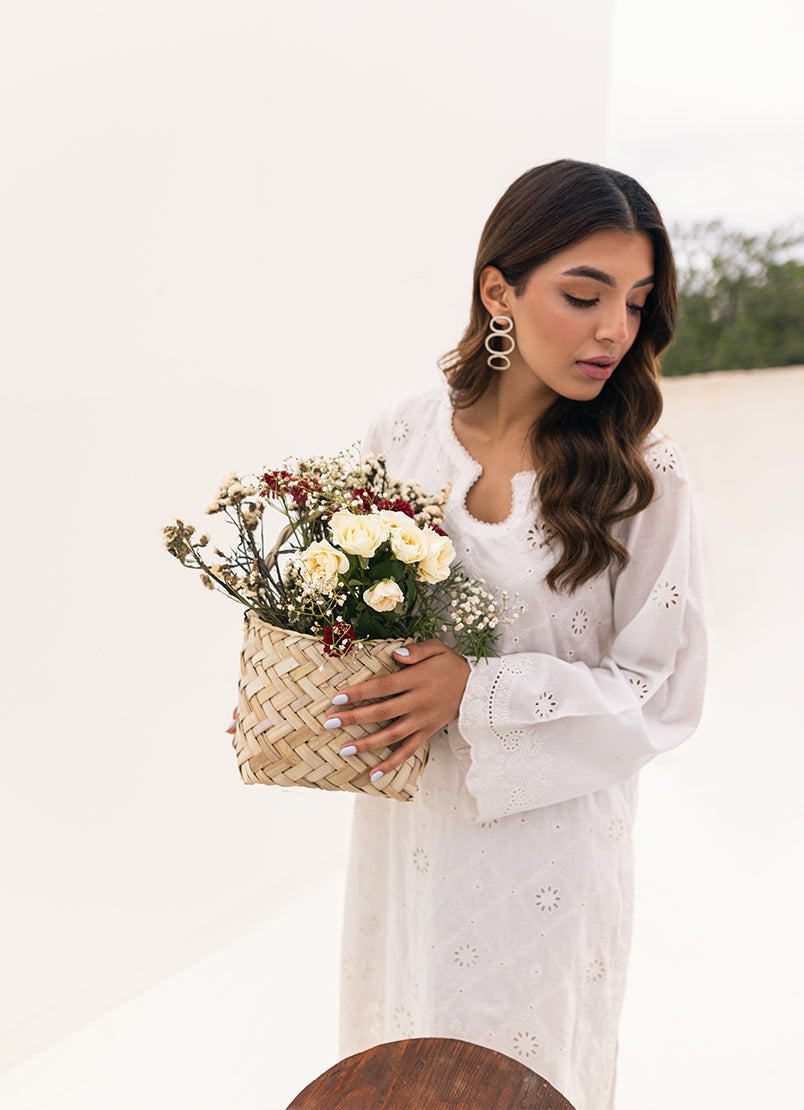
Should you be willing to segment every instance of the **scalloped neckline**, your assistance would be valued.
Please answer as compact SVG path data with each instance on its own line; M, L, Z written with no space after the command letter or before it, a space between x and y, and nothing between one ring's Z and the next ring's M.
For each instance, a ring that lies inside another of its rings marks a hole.
M454 488L455 505L466 522L478 530L509 530L521 515L529 501L537 480L536 472L532 469L516 472L511 478L511 508L509 514L501 521L486 521L476 517L467 509L466 500L471 489L483 473L483 465L473 457L461 441L454 429L452 405L447 394L442 409L443 432L448 446L452 448L453 457L462 464L462 473L460 482L456 482ZM524 483L523 479L528 479L528 486Z

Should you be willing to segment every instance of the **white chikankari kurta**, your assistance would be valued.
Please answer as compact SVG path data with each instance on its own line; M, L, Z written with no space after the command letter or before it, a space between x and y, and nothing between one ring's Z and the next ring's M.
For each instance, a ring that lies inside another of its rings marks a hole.
M387 455L389 474L434 492L452 482L445 526L466 574L507 590L524 612L514 623L502 625L499 657L473 664L458 721L435 736L419 794L411 804L359 797L356 806L346 911L342 979L342 1048L344 1056L384 1041L417 1036L452 1036L490 1047L520 1060L550 1081L580 1110L605 1110L613 1096L618 1021L624 989L632 916L632 838L637 772L652 757L681 743L697 727L706 665L699 562L688 484L677 447L659 438L646 451L657 489L650 507L616 527L632 558L619 577L604 573L569 596L549 590L544 577L554 558L534 510L532 472L514 476L511 516L499 525L480 522L467 513L465 497L482 470L455 437L448 395L437 390L390 408L371 428L364 450Z

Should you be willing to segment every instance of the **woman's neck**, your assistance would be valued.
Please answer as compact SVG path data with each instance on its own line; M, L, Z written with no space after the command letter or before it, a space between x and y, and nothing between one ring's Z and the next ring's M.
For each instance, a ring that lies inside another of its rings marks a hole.
M512 446L526 444L533 424L554 401L557 394L534 379L524 380L514 373L500 372L491 382L479 399L463 411L466 423L471 425L476 434L496 443Z

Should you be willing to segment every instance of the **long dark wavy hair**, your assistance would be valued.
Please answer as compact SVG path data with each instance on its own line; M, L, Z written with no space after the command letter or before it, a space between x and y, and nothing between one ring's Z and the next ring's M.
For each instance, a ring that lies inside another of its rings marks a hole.
M597 231L608 229L647 234L653 243L655 279L635 341L595 400L581 402L558 397L530 428L531 455L538 465L540 511L549 535L560 544L557 561L546 578L551 588L572 591L611 566L619 571L627 562L627 550L612 534L612 525L645 509L655 493L654 481L643 454L646 438L662 414L658 356L672 339L678 308L677 278L670 241L658 209L649 194L631 177L598 165L570 160L560 160L528 170L510 186L493 210L483 230L477 254L469 325L456 348L440 360L457 409L477 402L497 372L488 368L485 345L491 315L480 298L480 276L487 265L498 268L517 296L521 296L532 272L558 253Z

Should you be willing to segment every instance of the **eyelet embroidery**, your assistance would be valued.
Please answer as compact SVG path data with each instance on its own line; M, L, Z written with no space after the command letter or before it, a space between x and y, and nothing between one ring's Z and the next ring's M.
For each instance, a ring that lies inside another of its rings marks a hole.
M453 960L460 968L469 968L476 967L480 961L480 954L475 946L468 944L463 944L453 953Z
M647 455L648 463L656 470L664 473L675 470L678 461L675 453L669 445L665 444L661 444L652 448Z
M556 711L557 705L553 694L545 691L535 701L534 706L536 717L540 720L548 720L553 717Z
M518 787L511 791L508 803L505 808L504 813L506 816L520 809L527 807L531 802L531 796L524 788Z
M571 620L570 625L571 631L577 636L582 635L587 629L589 622L589 615L586 609L581 607L575 611Z
M404 1033L408 1036L412 1036L414 1027L413 1018L409 1010L403 1006L397 1006L394 1011L393 1020L397 1030Z
M629 684L639 699L640 700L645 700L649 692L649 688L646 682L634 676L629 676L628 679Z
M680 597L680 593L677 586L666 580L656 584L650 596L650 600L660 608L669 609L677 604Z
M393 422L391 438L393 443L398 444L405 442L410 433L410 425L404 420L398 419Z
M550 913L559 908L562 899L558 890L550 885L540 888L535 897L535 903L537 908L542 912L546 912Z
M598 982L604 978L605 972L605 963L596 957L588 966L585 973L585 982L588 984Z
M529 1059L537 1055L540 1047L539 1041L533 1034L528 1031L520 1031L513 1037L513 1047L514 1053L522 1059Z
M413 853L413 862L420 874L424 874L428 872L430 864L430 858L428 853L422 848L416 848Z
M542 520L537 520L532 523L527 532L527 541L531 547L537 550L542 550L549 547L552 536L551 532Z

